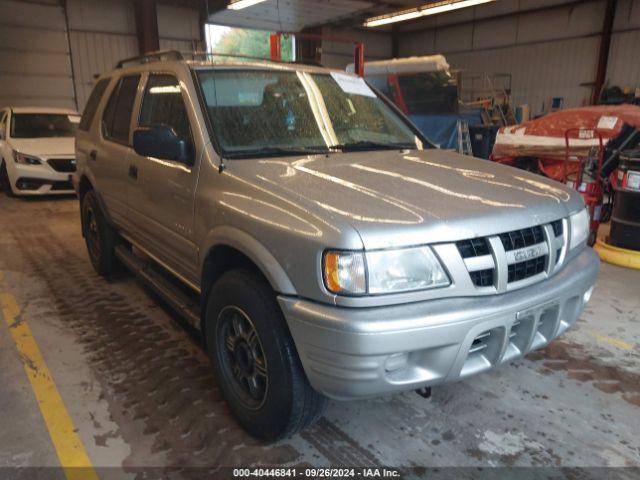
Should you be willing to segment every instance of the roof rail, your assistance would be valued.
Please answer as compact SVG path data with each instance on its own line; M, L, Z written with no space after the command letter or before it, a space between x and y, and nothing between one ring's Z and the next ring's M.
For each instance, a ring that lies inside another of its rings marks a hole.
M186 52L182 52L183 57L190 57L194 60L202 58L206 61L207 60L214 57L231 58L245 59L247 60L262 61L272 63L274 60L264 57L243 54L221 53L201 51L190 51ZM277 63L285 63L282 61L274 61Z
M201 59L205 61L213 60L213 57L232 58L273 63L303 64L323 67L319 62L311 61L297 61L276 60L258 56L238 54L220 53L201 51L189 51L167 50L151 52L146 54L121 60L116 64L116 68L122 68L126 64L133 63L142 64L157 61L175 60L178 61L189 59L196 60Z
M143 55L128 58L120 61L116 64L116 68L123 68L124 65L128 63L137 63L141 64L148 63L155 61L170 60L183 60L184 58L181 52L176 50L161 50L147 53Z

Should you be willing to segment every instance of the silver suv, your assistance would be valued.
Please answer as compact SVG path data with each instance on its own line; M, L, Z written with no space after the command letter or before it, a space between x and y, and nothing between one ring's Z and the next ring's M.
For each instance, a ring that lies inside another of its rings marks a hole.
M201 331L220 387L238 421L252 434L269 440L287 436L311 423L320 415L327 397L342 400L413 390L426 394L432 385L459 380L511 361L546 344L574 324L591 294L600 262L586 244L588 221L581 196L563 185L519 170L437 149L389 102L357 76L313 66L236 61L224 63L183 59L177 52L163 52L122 63L99 79L85 109L76 139L77 171L73 178L81 204L82 230L95 270L110 278L124 265L138 275Z

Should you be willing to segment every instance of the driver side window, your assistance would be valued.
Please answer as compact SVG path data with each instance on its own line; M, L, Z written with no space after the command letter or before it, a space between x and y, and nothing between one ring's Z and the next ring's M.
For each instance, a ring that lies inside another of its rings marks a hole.
M194 152L192 135L187 112L182 96L179 82L174 76L166 74L150 74L146 87L138 124L142 127L161 126L169 126L175 131L179 138L187 143L190 155L193 157Z

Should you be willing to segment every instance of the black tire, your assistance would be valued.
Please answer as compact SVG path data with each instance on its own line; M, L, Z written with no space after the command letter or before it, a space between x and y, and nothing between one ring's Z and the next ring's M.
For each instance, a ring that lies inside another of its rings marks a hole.
M82 198L81 209L81 223L83 235L91 262L96 272L100 275L106 278L110 278L121 271L121 266L115 254L115 248L118 242L118 234L107 222L93 190L89 190Z
M315 422L323 412L327 399L311 387L305 375L283 315L277 303L274 292L263 278L247 270L233 270L222 275L212 288L207 301L205 332L206 345L223 395L236 419L244 429L254 436L269 441L273 441L290 436ZM243 325L244 336L235 330L236 320Z
M14 197L15 195L12 190L5 163L2 161L0 165L0 189L3 190L8 197Z

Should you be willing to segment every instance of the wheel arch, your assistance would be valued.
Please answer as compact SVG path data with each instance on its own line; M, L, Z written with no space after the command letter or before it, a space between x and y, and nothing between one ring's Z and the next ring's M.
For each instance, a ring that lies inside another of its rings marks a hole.
M276 293L291 295L296 295L296 291L290 279L280 264L264 245L244 231L230 227L219 227L209 235L207 244L201 265L201 295L202 319L206 317L205 313L208 296L212 286L221 275L228 271L238 268L243 268L253 271L264 278Z

